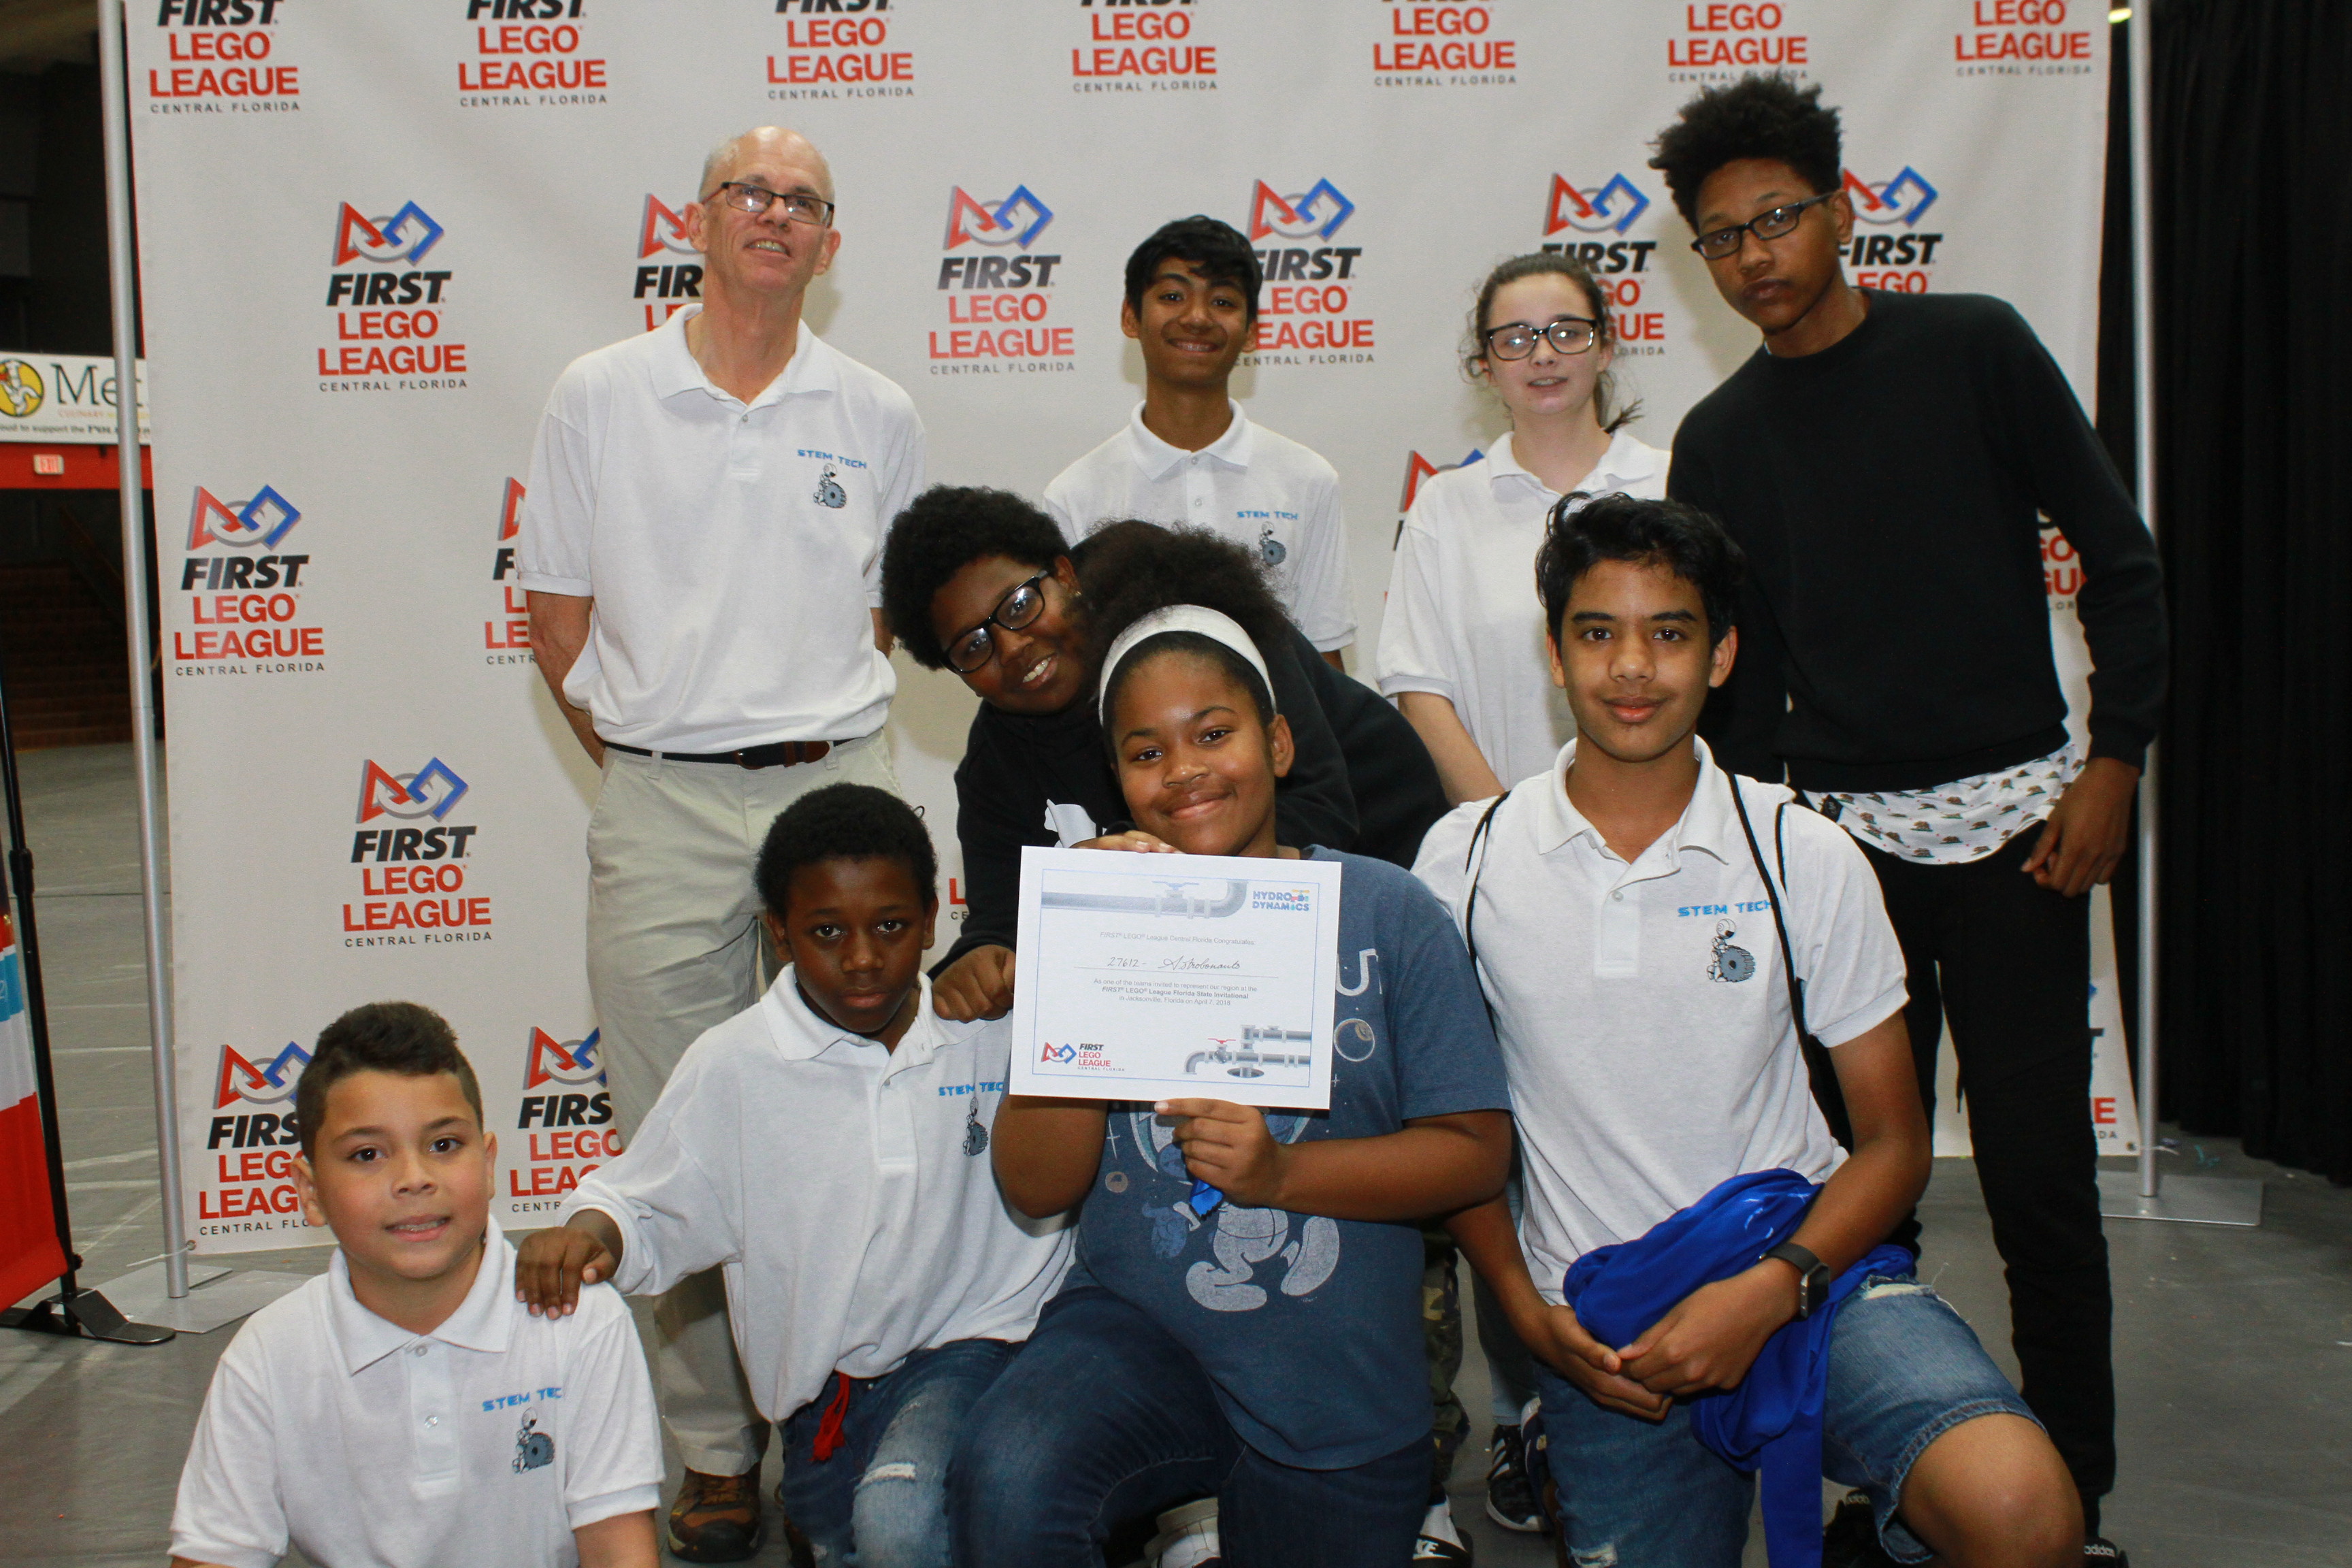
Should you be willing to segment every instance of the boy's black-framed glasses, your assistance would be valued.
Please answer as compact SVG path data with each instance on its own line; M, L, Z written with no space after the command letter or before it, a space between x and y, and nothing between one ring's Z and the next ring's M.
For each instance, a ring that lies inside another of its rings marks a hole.
M1597 340L1597 323L1585 318L1561 317L1538 329L1519 322L1491 329L1483 334L1489 357L1512 362L1530 356L1539 339L1548 339L1556 352L1563 356L1579 354L1589 351Z
M1794 230L1806 209L1831 199L1840 193L1832 191L1771 208L1746 223L1724 227L1702 235L1691 242L1691 248L1706 260L1719 260L1729 257L1740 249L1744 234L1752 233L1760 240L1767 241L1783 237Z
M987 619L956 637L945 652L950 668L961 676L977 672L995 656L996 647L991 625L1018 631L1034 623L1045 607L1045 596L1043 582L1054 574L1049 568L1017 584L1002 596Z
M772 204L781 201L786 219L813 226L828 226L837 207L835 203L807 193L779 193L744 182L723 182L714 193L732 207L754 215L764 213Z

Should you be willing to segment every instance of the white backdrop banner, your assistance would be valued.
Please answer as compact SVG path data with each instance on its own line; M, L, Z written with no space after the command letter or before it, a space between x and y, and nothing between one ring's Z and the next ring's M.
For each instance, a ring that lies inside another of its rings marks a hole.
M1399 508L1418 479L1485 446L1501 424L1459 368L1471 290L1494 261L1541 247L1574 247L1604 278L1620 328L1619 372L1654 445L1755 345L1712 289L1647 156L1649 142L1697 88L1770 65L1821 81L1845 116L1846 185L1861 213L1849 270L1883 289L1990 291L2020 306L2086 397L2092 390L2107 58L2104 15L2081 0L1739 3L1571 0L149 0L131 25L132 107L157 478L190 1230L205 1252L283 1245L302 1229L289 1179L290 1089L320 1026L357 1001L407 996L446 1012L478 1068L502 1147L501 1219L531 1225L614 1147L583 977L584 822L595 775L556 716L533 666L511 549L535 419L562 365L695 300L701 274L678 223L709 145L761 122L803 129L835 165L844 247L808 304L814 327L911 392L928 426L932 479L1036 491L1128 417L1142 372L1117 323L1125 255L1161 221L1199 210L1242 226L1268 264L1263 319L1235 387L1257 419L1323 452L1342 475L1360 632L1353 666L1368 674ZM958 914L952 775L971 708L960 683L901 662L892 728L899 776L929 814Z

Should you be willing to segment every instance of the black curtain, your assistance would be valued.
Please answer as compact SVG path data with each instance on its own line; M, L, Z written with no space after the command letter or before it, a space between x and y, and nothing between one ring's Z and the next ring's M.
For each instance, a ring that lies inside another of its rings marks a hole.
M2250 1153L2352 1181L2352 6L2336 0L2142 0L2151 25L2158 321L2158 530L2168 572L2175 654L2170 716L2161 752L2161 1110L2189 1131L2239 1135Z

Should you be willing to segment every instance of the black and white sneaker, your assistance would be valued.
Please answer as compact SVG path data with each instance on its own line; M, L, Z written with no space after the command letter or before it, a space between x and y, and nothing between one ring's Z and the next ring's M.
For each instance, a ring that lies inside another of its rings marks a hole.
M1545 1522L1535 1483L1529 1472L1523 1436L1517 1427L1498 1426L1495 1430L1486 1484L1486 1511L1490 1519L1507 1530L1525 1534L1542 1531Z
M2128 1568L2129 1560L2126 1552L2113 1542L2104 1537L2095 1536L2086 1540L2084 1551L2084 1561L2087 1568Z
M1470 1564L1473 1561L1472 1548L1454 1525L1448 1502L1442 1498L1432 1505L1421 1529L1411 1560L1414 1563Z

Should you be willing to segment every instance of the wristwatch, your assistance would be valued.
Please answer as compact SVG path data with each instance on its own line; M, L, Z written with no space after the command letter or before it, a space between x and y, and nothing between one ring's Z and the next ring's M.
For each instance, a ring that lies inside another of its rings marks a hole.
M1830 1270L1812 1252L1790 1240L1775 1246L1762 1255L1762 1258L1778 1258L1796 1268L1800 1276L1800 1290L1796 1315L1801 1320L1807 1319L1826 1302L1832 1278Z

